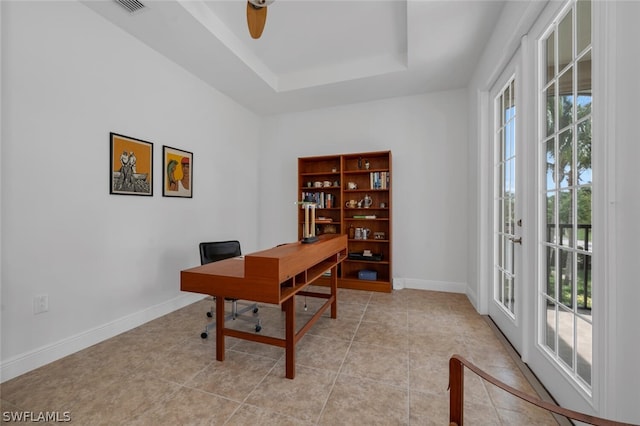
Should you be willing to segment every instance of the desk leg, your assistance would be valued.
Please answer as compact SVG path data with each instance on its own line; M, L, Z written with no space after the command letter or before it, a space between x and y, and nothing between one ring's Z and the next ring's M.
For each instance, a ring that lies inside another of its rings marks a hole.
M338 274L338 270L337 266L332 268L331 275L331 293L334 299L331 305L331 318L336 319L337 317L337 302L338 280L337 276Z
M225 301L224 297L216 297L216 359L219 361L224 361L225 357L225 339L224 335L225 319Z
M292 296L285 301L283 305L285 312L285 346L286 368L286 378L290 379L294 379L295 375L295 328L296 330L295 321L295 296Z

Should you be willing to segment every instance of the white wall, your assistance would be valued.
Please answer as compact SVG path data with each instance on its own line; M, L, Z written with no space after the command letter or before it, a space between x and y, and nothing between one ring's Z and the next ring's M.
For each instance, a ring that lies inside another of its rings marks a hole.
M608 206L610 219L614 221L611 262L608 266L607 280L604 284L608 290L607 308L611 315L605 333L609 335L611 344L605 360L607 364L607 386L604 391L608 393L610 411L622 420L640 424L640 370L636 366L640 356L640 281L638 268L640 233L640 194L637 177L640 158L639 128L640 70L640 29L637 24L640 17L640 2L615 2L614 20L610 24L613 33L603 37L607 53L611 52L611 74L606 76L611 92L608 98L612 101L606 106L611 127L605 129L605 135L601 142L614 144L614 149L608 150L614 160L611 166L615 184Z
M266 246L297 239L297 220L295 202L298 194L297 181L297 157L373 151L391 150L393 158L392 184L393 188L393 273L396 286L464 292L466 285L466 272L459 266L466 264L467 231L466 226L467 207L466 130L467 117L466 94L464 90L460 90L377 101L265 118L260 163L261 188L260 197L261 214L259 222L260 242Z
M2 260L1 267L2 381L193 301L195 297L179 292L179 270L199 264L197 245L200 240L238 238L246 251L256 250L257 145L260 119L108 22L77 2L2 2L2 87L1 204ZM109 135L111 131L154 142L154 197L109 195ZM193 152L193 199L162 198L162 144ZM38 294L49 294L49 311L38 315L33 314L33 297Z

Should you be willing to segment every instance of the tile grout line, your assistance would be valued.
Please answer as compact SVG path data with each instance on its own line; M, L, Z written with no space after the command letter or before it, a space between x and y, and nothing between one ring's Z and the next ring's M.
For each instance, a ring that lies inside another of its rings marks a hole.
M349 346L348 346L344 356L336 373L334 379L328 392L319 414L316 420L315 424L318 425L325 411L328 402L335 387L335 385L339 377L347 357L351 349L353 342L363 320L365 312L368 307L370 303L371 297L371 293L369 293L369 297L362 313L358 322L358 324L349 342Z
M405 312L407 331L407 355L406 359L407 379L407 405L406 410L407 424L410 424L411 418L411 364L411 350L409 332L409 311L408 304L405 308Z
M541 400L554 404L557 404L554 398L550 395L545 387L540 383L538 379L525 362L523 361L518 353L493 321L489 315L483 315L482 318L493 332L498 340L503 346L525 379L531 386ZM559 425L566 426L572 425L572 422L560 415L549 412Z
M262 378L244 398L237 407L236 407L223 424L224 425L228 424L235 415L243 406L248 405L246 406L252 405L247 403L248 399L251 395L265 380L274 370L278 366L278 362L282 359L284 355L281 355L275 362L273 366L269 370ZM258 407L259 409L264 410L264 408ZM267 410L270 411L272 410Z

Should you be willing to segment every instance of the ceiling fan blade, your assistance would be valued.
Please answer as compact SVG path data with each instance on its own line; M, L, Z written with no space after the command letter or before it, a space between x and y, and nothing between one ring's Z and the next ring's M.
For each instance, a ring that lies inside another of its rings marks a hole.
M249 31L252 38L257 39L261 36L265 26L267 13L267 7L255 7L252 3L248 1L247 4L247 22Z

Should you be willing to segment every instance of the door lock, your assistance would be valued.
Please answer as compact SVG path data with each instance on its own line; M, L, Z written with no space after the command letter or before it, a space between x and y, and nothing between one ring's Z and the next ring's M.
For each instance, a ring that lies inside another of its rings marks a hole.
M509 237L509 240L513 242L513 243L522 244L522 237L515 237L511 236L513 237Z

